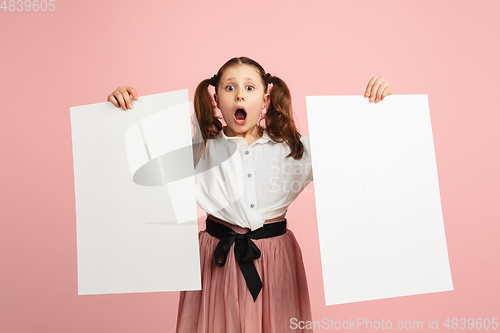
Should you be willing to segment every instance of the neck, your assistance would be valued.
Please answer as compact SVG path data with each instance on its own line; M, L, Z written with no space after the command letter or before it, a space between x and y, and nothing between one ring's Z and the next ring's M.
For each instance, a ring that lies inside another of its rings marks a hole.
M251 129L245 132L242 132L238 133L233 131L230 127L227 126L223 128L224 134L228 137L241 137L245 139L247 141L248 145L250 145L254 142L262 136L259 136L258 126L255 126Z

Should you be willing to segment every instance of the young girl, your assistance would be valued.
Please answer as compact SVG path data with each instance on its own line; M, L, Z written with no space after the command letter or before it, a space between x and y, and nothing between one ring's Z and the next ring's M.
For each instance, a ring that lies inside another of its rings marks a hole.
M292 113L290 93L287 86L281 79L266 72L257 62L241 56L227 61L212 78L203 80L196 89L194 104L199 127L193 142L202 142L195 149L197 204L207 212L206 230L199 233L202 282L202 291L181 291L178 310L177 333L254 333L306 332L293 324L312 320L306 276L299 246L292 232L287 229L285 216L288 207L312 179L311 157L308 137L302 137L296 129ZM364 96L377 103L393 91L383 77L374 77L369 82ZM120 87L107 97L116 107L132 108L131 97L137 101L137 92L132 87ZM216 107L220 110L227 126L223 126L215 114ZM216 88L212 97L208 89L210 84Z

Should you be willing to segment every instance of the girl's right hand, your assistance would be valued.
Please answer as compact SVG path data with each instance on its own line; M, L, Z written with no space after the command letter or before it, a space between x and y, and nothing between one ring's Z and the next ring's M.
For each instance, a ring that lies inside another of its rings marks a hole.
M107 100L114 104L116 107L120 107L124 110L132 108L132 103L131 98L137 101L138 97L137 93L134 88L126 86L121 86L123 87L119 87L108 96Z

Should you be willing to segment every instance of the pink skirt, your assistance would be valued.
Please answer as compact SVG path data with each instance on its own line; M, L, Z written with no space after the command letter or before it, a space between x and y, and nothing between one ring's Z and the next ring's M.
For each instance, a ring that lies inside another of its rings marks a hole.
M226 263L223 267L216 267L214 259L214 252L219 240L205 231L199 232L202 291L184 291L180 293L176 333L270 333L293 332L312 332L312 330L303 330L296 328L299 321L312 321L307 281L300 248L292 232L288 229L285 234L269 238L252 240L261 251L261 258L253 261L263 284L262 288L255 302L247 286L234 255L234 243L230 250ZM238 233L245 233L250 230L227 223L223 223Z

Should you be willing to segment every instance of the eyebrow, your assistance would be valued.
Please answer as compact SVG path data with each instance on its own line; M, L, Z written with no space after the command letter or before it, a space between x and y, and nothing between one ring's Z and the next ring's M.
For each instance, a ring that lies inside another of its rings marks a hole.
M222 82L230 81L228 80L236 79L232 77L230 78L229 78ZM253 81L253 79L251 78L245 77L247 78L243 78L247 80Z

